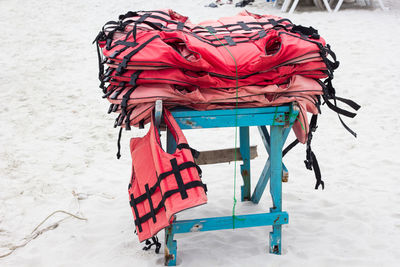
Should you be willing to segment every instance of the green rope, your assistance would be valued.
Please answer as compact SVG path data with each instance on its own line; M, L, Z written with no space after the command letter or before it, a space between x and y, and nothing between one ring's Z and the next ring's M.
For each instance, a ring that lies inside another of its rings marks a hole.
M301 119L300 121L297 115L296 120L298 120L300 124L303 131L306 132L306 130L303 125L301 121Z
M273 119L272 126L276 125L275 124L276 116L277 118L278 107L276 107L275 110L274 118Z
M233 224L231 229L235 229L235 220L237 219L235 213L236 205L237 201L236 196L236 183L237 177L236 173L237 171L237 151L238 121L238 90L239 86L238 75L238 68L237 63L235 58L231 52L220 40L214 33L204 27L202 27L215 37L218 42L225 48L232 58L234 62L235 66L236 78L236 93L235 114L235 132L234 149L235 147L234 159L235 163L234 164L234 176L233 195L233 199L232 218Z

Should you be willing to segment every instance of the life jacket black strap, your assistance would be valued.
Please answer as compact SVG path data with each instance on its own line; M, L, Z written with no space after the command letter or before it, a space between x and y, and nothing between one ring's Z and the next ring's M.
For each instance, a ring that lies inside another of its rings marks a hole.
M299 25L293 25L291 32L298 33L307 37L314 39L319 39L320 37L319 33L318 35L318 30L317 30L310 26L311 27L306 27Z
M265 37L267 35L265 30L261 30L257 32L259 33L258 34L260 39Z
M223 37L230 47L231 46L236 46L236 44L231 37L232 36L227 35L225 36L223 36Z
M131 58L133 56L150 43L154 40L161 37L159 35L155 35L143 43L138 47L126 55L124 57L121 63L119 65L118 63L117 72L116 70L118 76L119 75L127 68L127 65Z
M153 218L153 223L157 222L156 221L156 216L155 211L153 206L153 202L151 197L149 189L149 185L147 184L145 185L146 195L150 208L150 213L152 220Z
M188 198L188 195L184 187L184 184L176 158L174 158L170 160L172 168L173 176L174 174L179 190L180 188L180 194L182 199L184 199Z
M118 122L121 116L121 114L119 114L115 120L114 124L114 128L116 128L118 126Z
M247 24L242 21L239 21L237 22L240 27L244 30L247 31L251 31L251 30L247 25Z
M209 32L214 34L218 32L213 28L215 27L210 26L206 26L205 29L207 29Z
M117 88L110 88L112 89L108 90L109 91L105 93L102 97L102 98L106 98L112 94L115 90Z
M296 139L291 143L284 149L282 153L282 157L283 157L293 148L300 142L298 141L300 140Z
M109 115L111 113L114 108L114 104L110 104L109 108L107 112Z
M110 96L111 101L112 100L116 100L118 97L122 92L125 88L120 88L119 90L115 90L113 95Z
M314 172L316 179L316 184L315 189L319 189L318 188L320 184L324 190L324 183L321 178L321 174L318 162L316 157L314 153L311 148L311 143L313 135L317 128L317 121L318 115L313 115L310 121L309 128L308 138L307 142L306 159L304 162L307 169L312 170L314 170Z
M191 147L186 143L181 143L177 145L177 147L179 150L184 149L190 149L191 152L193 157L197 159L199 157L200 153L200 152L195 149Z
M135 108L131 108L128 112L126 116L125 123L125 130L129 131L131 130L130 121L131 123L130 117L134 109Z
M183 30L184 28L184 23L180 22L178 22L177 25L177 30Z
M121 142L122 133L122 129L121 127L119 131L117 144L118 150L116 155L118 160L119 158L120 160L121 155L120 153L121 147L120 140Z
M112 110L112 112L116 112L118 110L119 106L118 104L115 104Z
M322 97L329 108L336 112L338 115L340 121L344 128L355 137L358 135L346 125L340 116L341 115L352 118L356 116L356 113L348 111L338 107L337 105L337 101L343 102L355 110L359 110L361 106L349 99L342 98L335 95L335 90L332 85L332 78L328 78L323 82L319 80L317 80L321 86L323 90L324 93ZM333 104L331 101L329 100L333 100Z
M161 242L160 244L158 237L157 236L153 236L151 239L153 241L150 241L150 239L147 239L145 242L146 247L143 247L143 250L147 251L148 250L153 246L155 246L155 253L158 254L160 250L161 246Z
M123 95L122 100L120 105L121 107L121 115L123 116L122 121L123 119L127 113L127 110L128 102L132 93L136 88L136 81L139 77L139 76L142 71L143 70L138 70L131 76L130 85L132 85L132 87ZM123 123L121 122L122 123L118 123L118 127L119 126Z

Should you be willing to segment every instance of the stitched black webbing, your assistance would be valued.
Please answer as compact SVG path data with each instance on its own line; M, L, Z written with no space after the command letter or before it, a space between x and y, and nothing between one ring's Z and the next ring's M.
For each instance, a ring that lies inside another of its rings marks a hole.
M119 106L118 104L115 104L112 110L112 112L116 112L118 110Z
M132 87L123 95L121 103L121 107L122 111L126 113L127 104L131 94L136 88L137 87Z
M178 169L181 171L188 168L195 167L197 166L194 162L190 161L186 162L185 162L179 165L178 164ZM164 179L170 175L174 173L173 172L172 170L167 172L162 173L159 175L159 179L160 181Z
M227 35L225 36L223 36L223 37L230 47L231 46L236 46L236 44L233 40L231 36Z
M268 19L268 21L272 24L270 25L277 26L278 24L278 22L276 20L272 19Z
M135 108L131 108L128 112L126 116L125 123L125 128L127 131L131 130L130 122L131 123L130 117L134 109Z
M114 108L114 104L110 104L109 108L107 112L109 115L111 113Z
M180 190L181 198L184 199L188 198L187 192L186 191L184 187L184 184L176 158L174 158L170 160L172 168L173 173L175 177L178 187Z
M148 44L157 38L161 38L159 37L161 36L157 35L150 38L150 39L146 41L137 48L132 51L128 54L124 56L123 61L119 64L118 65L117 71L117 75L120 75L127 67L127 65L131 58L133 56L146 46Z
M153 202L149 191L149 187L147 183L145 186L145 187L147 199L149 203L150 209L150 214L152 218L154 223L156 222L155 209L154 211Z
M132 48L137 46L139 44L136 42L118 41L116 41L115 44L118 45L122 45L126 46L122 48L113 52L109 57L110 59L114 59L120 54L129 48L132 47ZM127 35L128 37L128 34Z
M140 18L135 22L140 23L146 20L146 18L147 18L152 14L150 13L146 13L140 17Z
M134 194L130 194L130 206L133 208L135 215L136 218L139 218L139 214L136 204L137 204L133 195ZM139 232L142 232L142 229L140 221L136 222L136 221L135 219L135 224L138 228Z
M247 31L251 31L251 30L247 25L247 24L242 21L239 21L237 22L240 27L244 30Z
M180 22L178 22L177 25L177 30L183 30L184 26L184 23Z
M135 72L131 75L129 84L133 86L136 86L137 85L136 82L139 76L142 71L143 70L139 70Z
M111 100L116 100L118 97L122 92L125 88L121 88L120 90L115 90L113 95L111 96L110 97Z
M112 68L108 68L105 73L104 75L106 76L110 76L114 69Z
M186 143L181 143L177 145L177 147L179 150L184 149L190 149L191 152L193 157L197 159L199 157L200 153L200 152L195 149L194 149L191 147ZM200 171L199 174L201 173Z
M114 92L116 88L111 88L113 89L110 89L107 93L102 96L102 98L106 98L112 94Z
M115 129L118 125L118 122L121 116L121 114L119 114L117 118L116 118L114 123L114 127Z
M218 32L214 29L215 28L211 26L207 26L203 28L207 29L207 31L209 31L211 33L216 33Z
M306 27L299 25L293 25L291 31L297 33L304 35L313 39L319 39L320 37L317 30L310 26L311 27Z

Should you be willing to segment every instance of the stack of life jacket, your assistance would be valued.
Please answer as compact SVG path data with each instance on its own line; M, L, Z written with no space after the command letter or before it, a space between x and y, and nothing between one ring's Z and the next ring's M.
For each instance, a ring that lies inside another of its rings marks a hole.
M130 130L132 125L141 127L151 121L150 131L154 131L154 119L152 115L156 100L161 99L166 109L183 106L199 110L273 106L296 102L300 110L299 116L293 126L298 142L307 143L307 168L317 167L315 157L310 148L311 134L316 128L316 117L308 123L307 112L315 115L320 113L321 97L326 105L339 114L353 118L356 114L338 107L337 101L343 102L358 111L359 106L351 100L336 97L335 90L332 85L333 72L340 65L330 47L314 28L295 25L290 20L270 15L259 15L244 11L233 17L226 17L194 24L187 17L170 10L154 10L131 12L119 16L118 20L107 22L95 39L98 54L100 87L110 103L109 113L114 112L118 114L114 126ZM134 169L130 189L131 205L139 194L146 208L140 213L133 207L136 225L140 240L150 237L156 232L166 226L173 213L177 211L166 205L164 200L166 192L159 178L154 180L147 188L139 183L142 170L146 164L140 160L140 148L150 152L150 144L158 142L146 135L143 139L131 139L131 149ZM156 186L161 192L153 204L148 203L148 196L155 193ZM204 203L205 195L197 195L202 201L193 201L193 206ZM157 174L153 177L160 177L160 170L153 168L151 172ZM144 231L142 225L154 223L159 225L148 227ZM171 115L166 112L169 121L174 121ZM179 132L178 126L172 122L173 127ZM153 205L160 205L164 207L158 209ZM353 133L341 120L346 129ZM144 161L151 162L151 156ZM140 193L134 191L139 187Z

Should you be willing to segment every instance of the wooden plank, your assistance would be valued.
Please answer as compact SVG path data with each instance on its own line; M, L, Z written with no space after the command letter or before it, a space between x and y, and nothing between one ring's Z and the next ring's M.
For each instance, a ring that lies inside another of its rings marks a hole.
M199 156L196 160L197 165L203 165L221 163L234 161L235 159L235 151L234 147L229 149L213 150L205 151L201 151ZM258 156L257 151L257 146L251 146L250 149L250 159L254 159ZM238 161L243 159L240 152L240 148L237 148L236 151L236 160Z

